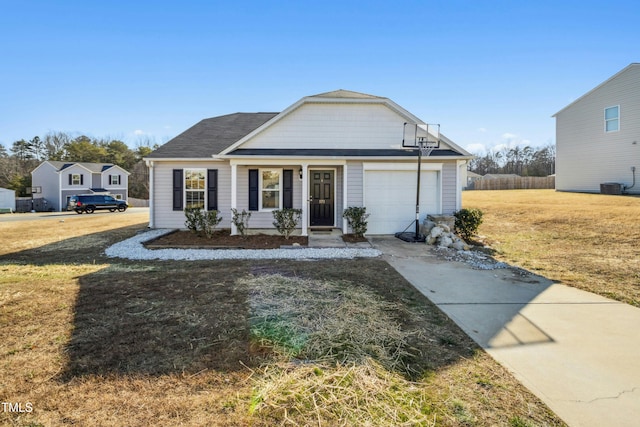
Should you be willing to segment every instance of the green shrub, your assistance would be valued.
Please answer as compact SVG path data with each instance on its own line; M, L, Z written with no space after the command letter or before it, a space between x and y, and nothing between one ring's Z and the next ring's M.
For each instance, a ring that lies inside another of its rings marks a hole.
M343 217L347 219L348 224L355 235L363 237L367 230L368 224L366 219L371 215L366 213L366 207L350 207L345 209L343 213Z
M454 213L455 221L455 232L467 241L472 239L471 238L476 234L478 229L482 222L483 212L478 209L473 208L469 209L462 209Z
M184 211L186 219L185 225L191 232L195 233L199 233L202 229L204 218L203 211L198 208L188 208Z
M202 228L205 234L208 238L212 238L215 232L216 228L223 219L219 214L218 210L207 211L203 212L203 219Z
M223 218L219 214L218 210L204 211L198 208L189 208L184 210L186 218L185 225L191 232L198 234L203 232L208 238L212 238L216 228Z
M236 227L241 236L246 236L246 232L248 228L248 223L251 216L251 212L248 212L243 209L242 212L238 212L235 208L230 209L233 213L232 222Z
M286 209L276 210L272 212L272 213L275 220L273 224L281 235L283 235L288 241L289 235L293 232L299 221L302 213L301 209L285 208Z

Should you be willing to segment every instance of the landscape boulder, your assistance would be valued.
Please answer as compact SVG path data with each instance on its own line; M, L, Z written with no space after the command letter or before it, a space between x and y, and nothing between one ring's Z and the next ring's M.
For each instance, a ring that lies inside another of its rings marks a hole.
M436 245L440 247L452 248L456 250L469 250L469 246L459 237L453 232L455 218L443 215L429 215L422 224L421 229L421 233L426 236L426 243L430 245Z

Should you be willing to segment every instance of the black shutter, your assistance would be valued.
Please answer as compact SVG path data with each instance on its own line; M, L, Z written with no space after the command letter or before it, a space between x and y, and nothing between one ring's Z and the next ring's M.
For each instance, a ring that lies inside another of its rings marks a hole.
M71 185L72 185L72 174L69 174L68 177L68 184Z
M249 211L255 211L259 210L258 203L259 198L258 197L259 187L258 189L259 183L259 173L258 169L249 169Z
M81 174L80 177L80 185L83 185L83 176L85 175Z
M183 169L173 169L173 211L183 210Z
M293 208L293 170L283 170L283 208Z
M207 210L211 211L214 210L218 210L218 193L217 188L218 174L218 170L213 169L209 169L207 172Z
M117 185L122 185L121 179L121 175L118 175L118 181Z

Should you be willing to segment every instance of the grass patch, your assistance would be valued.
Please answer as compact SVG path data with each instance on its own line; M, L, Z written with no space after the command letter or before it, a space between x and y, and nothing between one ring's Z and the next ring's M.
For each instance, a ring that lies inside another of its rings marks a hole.
M556 192L552 190L511 190L507 191L468 191L463 193L463 206L480 208L484 213L484 221L479 230L485 241L494 248L498 259L517 265L568 285L640 307L640 259L637 243L640 239L640 223L636 220L640 207L640 197L630 197Z

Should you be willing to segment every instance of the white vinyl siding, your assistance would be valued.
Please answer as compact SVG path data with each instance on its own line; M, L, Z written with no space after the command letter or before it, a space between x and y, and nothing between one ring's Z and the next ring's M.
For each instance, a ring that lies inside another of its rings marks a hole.
M404 123L406 119L384 105L342 104L315 104L311 103L293 111L286 117L245 143L241 148L271 148L298 149L302 147L310 148L337 149L390 149L390 144L400 146L402 141Z
M348 182L347 197L348 195L347 205L345 209L349 207L363 207L363 162L348 162L347 165Z
M442 177L442 213L448 215L453 214L457 209L457 201L456 197L458 184L457 170L457 166L456 162L443 162Z

